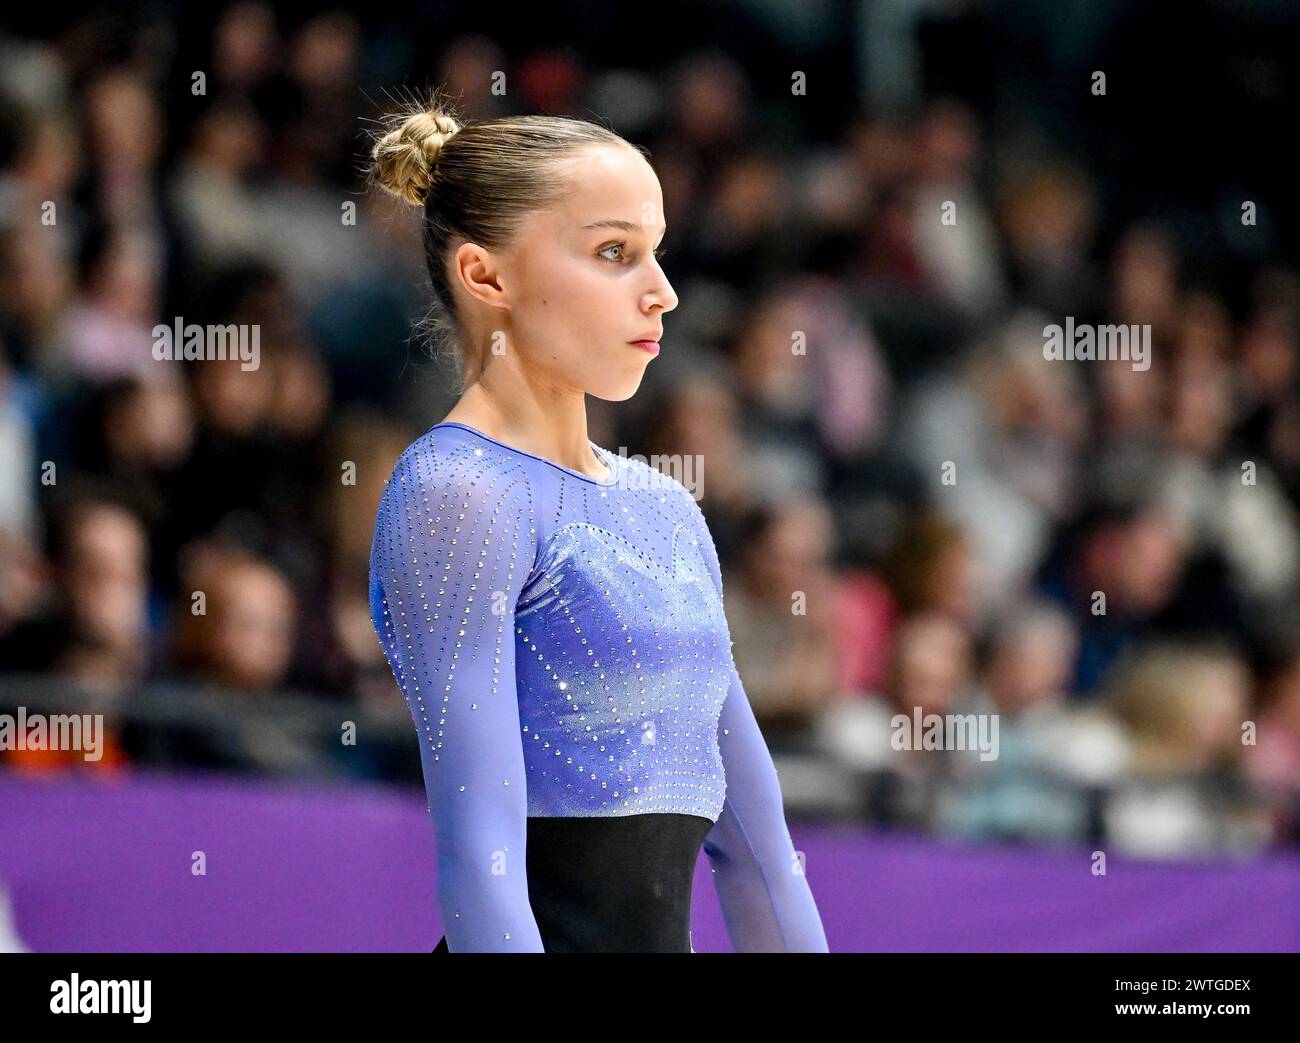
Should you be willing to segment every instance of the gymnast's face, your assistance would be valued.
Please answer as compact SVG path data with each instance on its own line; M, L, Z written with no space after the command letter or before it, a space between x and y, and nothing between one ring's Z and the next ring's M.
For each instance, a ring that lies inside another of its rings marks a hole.
M656 175L642 156L630 147L596 146L583 149L560 167L573 188L557 205L530 215L509 248L494 255L498 306L509 313L504 321L496 311L493 321L505 325L505 350L500 359L485 355L487 370L500 360L526 368L530 378L561 394L574 389L613 402L633 396L656 353L632 342L661 333L664 313L677 307L678 299L654 254L666 230L661 189Z

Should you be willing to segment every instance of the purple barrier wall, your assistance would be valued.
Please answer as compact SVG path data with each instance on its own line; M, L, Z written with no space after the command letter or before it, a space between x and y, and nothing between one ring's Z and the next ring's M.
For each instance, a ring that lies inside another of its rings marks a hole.
M39 951L429 951L441 935L434 904L434 842L422 792L371 786L284 785L225 778L126 777L113 781L0 775L0 884L11 892L16 930L28 948ZM1292 851L1249 862L1141 863L1111 857L1106 878L1091 876L1089 852L955 845L920 838L794 825L833 951L1300 951L1300 853ZM697 951L726 951L729 947L704 856L697 867L692 940ZM206 854L206 876L191 875L194 851Z

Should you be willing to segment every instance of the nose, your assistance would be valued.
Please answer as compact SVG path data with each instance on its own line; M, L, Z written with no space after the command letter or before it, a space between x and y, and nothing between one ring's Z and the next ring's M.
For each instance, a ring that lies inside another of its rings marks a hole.
M644 295L642 302L643 312L650 315L657 308L660 313L670 311L676 308L679 302L676 294L667 278L660 268L660 279L654 288Z

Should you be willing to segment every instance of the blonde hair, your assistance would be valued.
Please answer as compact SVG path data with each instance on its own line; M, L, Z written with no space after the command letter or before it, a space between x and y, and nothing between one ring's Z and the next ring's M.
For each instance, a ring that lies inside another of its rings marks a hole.
M649 153L603 126L575 118L543 116L505 117L463 124L436 90L428 105L409 106L384 118L386 130L375 136L369 173L370 183L421 209L425 259L437 303L448 322L432 315L425 322L437 340L439 332L454 343L462 390L467 386L469 345L464 344L446 263L451 244L460 238L492 250L506 248L527 216L554 205L573 188L560 163L586 147L618 145Z
M1197 648L1166 640L1128 650L1117 662L1105 682L1106 690L1098 705L1105 708L1128 732L1134 746L1134 771L1144 775L1197 769L1221 760L1230 760L1241 751L1236 723L1247 712L1246 697L1250 681L1245 662L1227 645L1211 641Z

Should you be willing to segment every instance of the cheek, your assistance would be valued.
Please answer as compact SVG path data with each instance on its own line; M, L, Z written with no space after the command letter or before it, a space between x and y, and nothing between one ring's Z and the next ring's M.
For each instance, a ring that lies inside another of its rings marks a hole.
M593 346L617 337L628 325L615 281L604 275L595 264L571 257L561 257L546 265L539 264L526 271L526 281L520 286L513 321L536 347L545 349L549 357L577 364L591 359Z
M581 314L591 293L581 265L565 255L540 260L524 271L522 284L517 287L514 310L514 322L532 338L549 339L567 332Z

